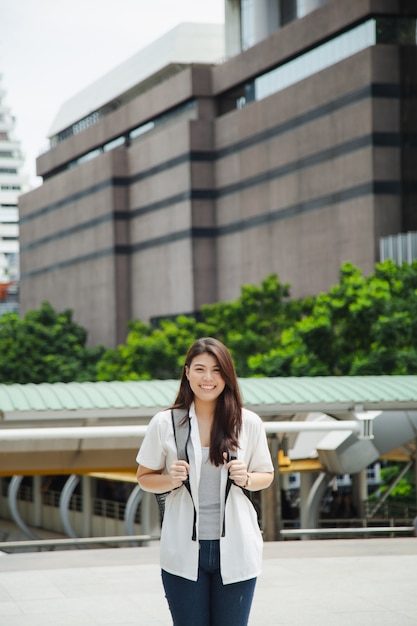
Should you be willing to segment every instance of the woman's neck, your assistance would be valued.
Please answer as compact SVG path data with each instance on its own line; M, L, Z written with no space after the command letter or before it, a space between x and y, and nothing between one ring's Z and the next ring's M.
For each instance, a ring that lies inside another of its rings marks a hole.
M202 447L210 447L211 435L213 421L214 419L215 403L200 402L195 402L195 410L197 418L200 441Z
M194 402L195 412L199 420L206 421L211 423L214 419L216 404L216 402L205 402L199 399L195 398Z

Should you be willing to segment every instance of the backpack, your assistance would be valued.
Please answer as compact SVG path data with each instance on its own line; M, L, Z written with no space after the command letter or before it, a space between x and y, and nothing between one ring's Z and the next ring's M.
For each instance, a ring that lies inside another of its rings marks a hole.
M174 435L177 451L177 459L189 462L187 450L187 445L190 438L191 430L191 421L189 417L187 409L171 409L171 416ZM166 497L172 492L168 492L158 493L154 494L156 498L159 507L161 522L162 523L164 517ZM196 541L196 524L197 514L192 495L188 476L183 485L187 490L193 503L194 514L193 525L192 540ZM226 487L225 500L226 502L233 481L228 476ZM253 504L251 494L248 490L241 488L245 494ZM228 451L228 461L236 459L235 455ZM222 536L225 536L225 518L223 522ZM176 488L178 490L181 486Z
M177 459L189 462L187 450L187 445L190 437L191 429L190 420L188 416L188 410L184 409L171 409L171 417L175 441L177 449ZM161 522L162 523L164 515L166 498L170 492L170 491L162 493L156 493L155 496L159 507ZM183 483L183 484L189 492L191 498L191 490L188 477ZM195 506L194 508L194 514L196 515Z

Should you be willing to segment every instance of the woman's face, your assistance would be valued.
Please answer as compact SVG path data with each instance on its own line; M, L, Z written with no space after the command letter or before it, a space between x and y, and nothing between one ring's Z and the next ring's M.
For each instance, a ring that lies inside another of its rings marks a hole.
M192 391L196 400L213 402L216 401L219 396L223 391L225 387L225 382L221 374L217 360L210 354L204 353L195 357L191 362L190 366L186 368L186 374Z

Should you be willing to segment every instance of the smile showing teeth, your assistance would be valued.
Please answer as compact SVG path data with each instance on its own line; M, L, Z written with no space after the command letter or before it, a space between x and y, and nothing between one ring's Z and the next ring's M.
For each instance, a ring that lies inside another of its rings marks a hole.
M203 389L210 390L215 388L215 387L211 385L212 386L206 385L201 385L202 390Z

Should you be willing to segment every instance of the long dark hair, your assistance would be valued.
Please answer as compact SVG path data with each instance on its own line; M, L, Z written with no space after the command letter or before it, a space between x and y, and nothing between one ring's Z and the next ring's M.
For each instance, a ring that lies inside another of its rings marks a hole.
M206 337L196 340L188 350L182 372L179 390L173 408L181 408L189 410L194 398L186 373L186 368L190 366L194 358L202 354L206 353L214 357L219 367L222 377L225 382L225 387L217 400L210 438L210 461L217 466L222 465L224 461L223 453L231 449L235 451L238 447L238 439L242 423L241 411L242 407L242 401L233 360L229 351L220 341L210 337Z

